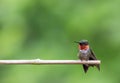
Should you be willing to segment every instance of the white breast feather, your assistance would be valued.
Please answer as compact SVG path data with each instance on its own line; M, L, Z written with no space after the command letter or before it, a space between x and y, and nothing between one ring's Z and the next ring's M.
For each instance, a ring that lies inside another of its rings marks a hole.
M80 50L80 52L84 54L88 52L89 49L85 50Z

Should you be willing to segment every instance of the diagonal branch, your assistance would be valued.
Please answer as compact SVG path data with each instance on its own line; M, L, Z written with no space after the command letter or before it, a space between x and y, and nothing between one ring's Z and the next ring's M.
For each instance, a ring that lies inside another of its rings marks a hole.
M3 65L8 64L17 64L15 65L23 64L36 65L45 65L48 64L46 65L55 64L99 64L102 62L99 60L91 60L87 61L75 60L42 60L38 59L35 59L31 60L0 60L0 64L5 64Z

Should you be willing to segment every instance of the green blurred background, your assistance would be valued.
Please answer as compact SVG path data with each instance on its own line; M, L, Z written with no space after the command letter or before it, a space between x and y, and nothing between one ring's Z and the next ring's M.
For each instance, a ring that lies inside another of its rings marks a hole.
M78 45L73 42L78 41L82 39L86 39L89 41L92 48L96 54L98 59L102 60L101 69L100 73L96 68L90 68L86 75L84 73L81 65L0 65L0 83L119 83L120 81L120 23L120 1L118 0L61 0L0 0L0 59L38 59L36 58L44 59L72 59L77 60Z

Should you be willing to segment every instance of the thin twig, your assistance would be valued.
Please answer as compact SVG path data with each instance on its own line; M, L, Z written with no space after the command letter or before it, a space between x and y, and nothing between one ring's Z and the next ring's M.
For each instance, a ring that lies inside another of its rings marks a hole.
M101 63L100 60L91 60L87 61L75 60L42 60L38 59L35 59L31 60L0 60L0 64L5 64L3 65L8 64L17 64L15 65L24 64L37 65L45 65L48 64L46 65L55 64L100 64Z

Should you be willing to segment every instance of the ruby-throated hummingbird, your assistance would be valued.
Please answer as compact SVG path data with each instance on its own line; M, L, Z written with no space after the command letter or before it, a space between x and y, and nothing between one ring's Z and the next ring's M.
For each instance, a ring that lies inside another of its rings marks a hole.
M95 55L91 49L87 40L82 40L78 42L74 41L79 44L79 51L78 56L80 60L97 60L97 57L96 59ZM100 65L96 64L83 64L83 68L85 73L86 73L89 67L92 66L92 67L96 66L98 69L99 71L100 69Z

